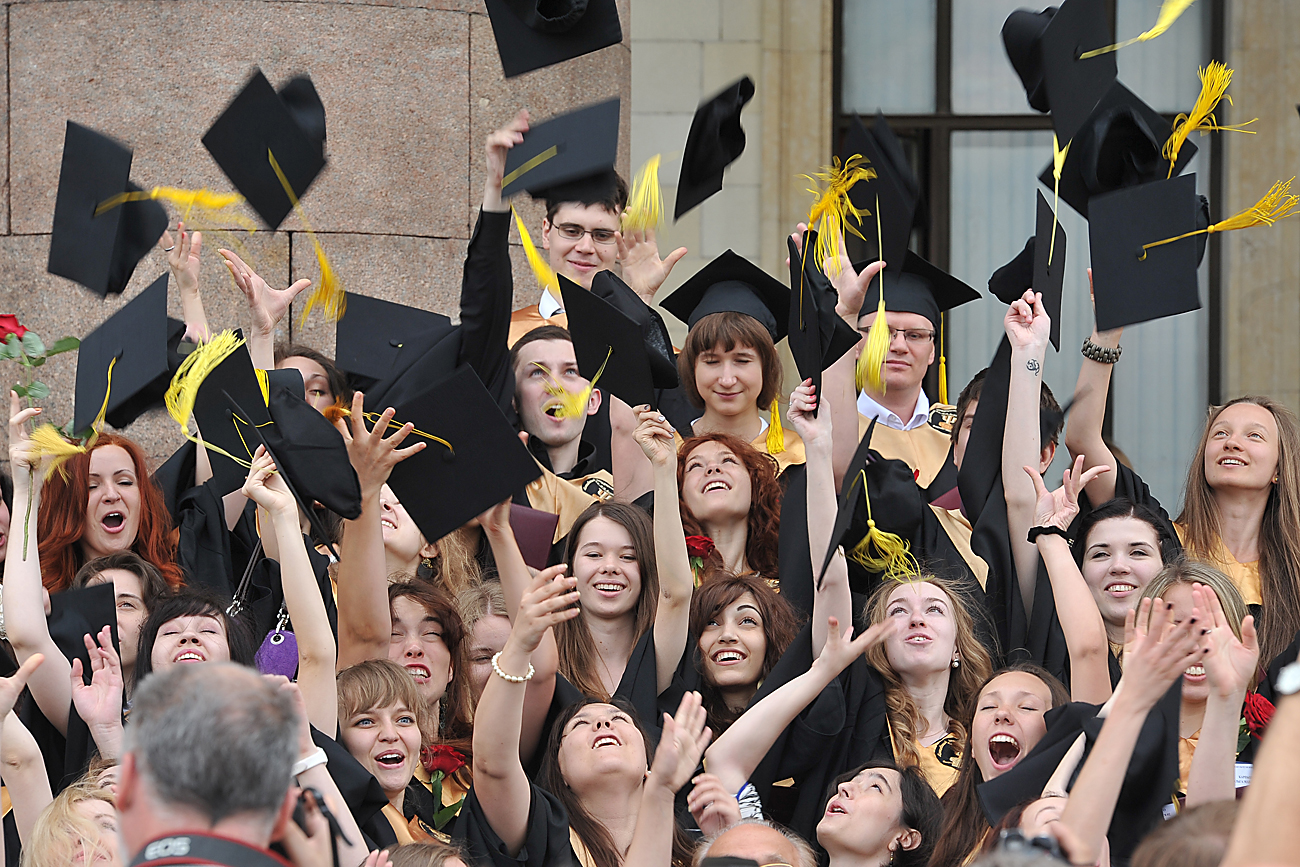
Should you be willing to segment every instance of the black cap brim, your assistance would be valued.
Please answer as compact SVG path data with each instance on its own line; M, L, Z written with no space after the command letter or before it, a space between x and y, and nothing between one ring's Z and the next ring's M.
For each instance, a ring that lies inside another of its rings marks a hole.
M811 379L820 396L823 371L855 346L862 335L834 311L838 297L827 277L816 265L812 254L817 238L816 230L808 230L802 243L808 255L802 256L793 238L787 238L790 261L791 297L787 340L801 380Z
M844 159L859 154L867 158L878 177L868 182L855 185L849 195L855 207L867 210L871 215L860 227L869 259L875 260L882 257L880 249L883 245L883 258L889 270L896 272L902 269L919 201L919 186L905 156L903 149L882 115L878 115L870 131L855 117L845 144Z
M885 308L887 312L909 312L924 316L938 329L940 313L980 298L978 291L909 250L905 254L901 272L883 271L870 283L861 312L862 316L874 313L878 307L881 281L885 279ZM854 263L854 269L860 271L869 262Z
M736 312L749 315L765 326L775 343L785 338L791 300L788 288L756 265L728 249L694 275L660 304L663 308L691 327L707 315L720 312Z
M634 290L610 270L605 269L596 273L592 280L591 294L609 304L630 319L637 325L649 364L654 389L672 389L680 385L675 352L671 339L661 315L636 294Z
M615 0L590 0L584 4L585 12L579 11L576 3L552 3L553 10L548 18L537 12L541 0L486 0L487 10L492 26L505 77L509 78L578 57L621 42L623 38Z
M551 190L585 178L607 176L612 173L617 157L620 99L616 98L559 116L533 127L525 134L522 142L510 149L507 156L501 194L506 197L525 191L536 197L549 198Z
M323 150L310 132L300 125L292 112L259 69L203 136L202 142L230 181L270 229L277 230L294 206L269 160L272 154L297 199L302 199L326 164Z
M745 76L699 105L693 118L683 153L675 204L674 221L678 219L722 189L724 170L743 153L747 139L740 121L742 109L753 97L756 89L751 78Z
M445 335L453 326L449 317L433 312L349 292L347 296L347 313L337 322L335 363L338 368L368 385L390 378L394 371L394 364L405 343L419 335L435 332Z
M630 406L654 404L654 389L649 362L638 326L628 316L560 274L559 284L580 374L590 382L600 374L595 386L620 398Z
M1111 44L1113 40L1104 0L1065 0L1045 29L1040 40L1044 86L1051 111L1052 122L1061 148L1070 142L1117 76L1116 55L1112 52L1081 60L1082 53Z
M193 414L202 440L243 460L251 460L258 441L249 431L249 427L262 427L272 422L247 346L240 346L210 371L199 386L195 399ZM247 476L247 469L219 452L209 449L208 454L213 474L212 483L218 495L223 496L241 488ZM237 422L232 401L245 413Z

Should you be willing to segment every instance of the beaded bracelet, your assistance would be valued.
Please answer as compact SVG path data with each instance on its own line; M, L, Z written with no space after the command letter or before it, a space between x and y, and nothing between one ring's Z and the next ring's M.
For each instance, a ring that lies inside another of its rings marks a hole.
M1122 347L1105 348L1095 343L1089 338L1085 338L1082 347L1081 352L1084 357L1099 363L1113 365L1118 361L1122 353Z
M492 658L491 662L492 668L495 674L504 680L511 683L524 683L532 679L535 673L535 669L530 662L527 674L522 676L512 675L508 674L501 669L498 661L502 652L498 652Z

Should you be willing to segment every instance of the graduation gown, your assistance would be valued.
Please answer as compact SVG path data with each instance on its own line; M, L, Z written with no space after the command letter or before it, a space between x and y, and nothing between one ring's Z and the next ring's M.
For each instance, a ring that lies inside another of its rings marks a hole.
M934 404L930 410L930 422L907 431L898 430L878 423L872 442L872 447L886 459L902 461L914 470L917 484L928 489L944 467L951 447L950 425L945 429L947 415L951 408L941 404ZM859 439L864 435L872 420L859 413Z
M457 818L449 827L452 839L463 844L468 854L468 863L474 867L577 867L580 863L570 841L570 827L567 814L556 797L530 782L530 808L524 844L517 855L511 856L500 838L490 826L477 795L476 789L472 787Z

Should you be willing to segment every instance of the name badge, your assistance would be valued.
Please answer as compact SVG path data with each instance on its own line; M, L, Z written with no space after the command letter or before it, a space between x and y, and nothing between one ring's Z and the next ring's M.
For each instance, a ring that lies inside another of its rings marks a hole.
M1252 778L1253 766L1251 763L1237 762L1235 765L1235 788L1243 788L1249 786Z

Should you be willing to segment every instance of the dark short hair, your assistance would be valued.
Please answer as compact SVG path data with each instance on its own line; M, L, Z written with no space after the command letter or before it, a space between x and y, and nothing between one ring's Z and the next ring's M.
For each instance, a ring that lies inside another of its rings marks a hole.
M544 325L534 329L522 335L510 349L510 365L512 370L516 369L520 352L522 348L533 342L557 340L572 343L572 337L569 331L562 327L554 325Z
M1175 559L1181 550L1181 546L1170 530L1167 522L1148 506L1136 502L1126 497L1115 497L1084 514L1080 521L1078 532L1073 548L1076 563L1081 566L1087 547L1087 540L1092 530L1102 521L1119 518L1133 518L1149 525L1156 535L1162 562L1168 563Z
M306 358L320 365L325 372L332 396L336 402L350 403L352 391L348 384L346 375L338 368L333 360L313 348L298 343L280 343L274 347L274 362L277 366L286 359L294 357Z
M762 389L755 402L759 409L768 410L782 386L783 368L770 332L755 318L746 314L728 311L706 315L690 328L684 345L678 356L678 368L682 388L692 405L701 409L706 405L695 382L695 365L699 356L719 346L725 351L732 351L739 345L750 347L758 354L763 374Z
M616 172L611 171L607 183L590 183L586 179L554 188L546 198L546 222L552 223L559 208L566 204L574 204L584 207L598 205L616 216L620 216L628 203L629 191L626 181Z
M1043 381L1040 392L1040 447L1046 447L1049 443L1054 446L1059 444L1059 439L1064 423L1064 415L1060 406L1047 383ZM966 410L970 403L979 401L988 371L988 367L976 373L961 391L955 406L956 420L951 432L951 437L955 440L962 425Z
M164 598L153 608L140 631L135 672L136 684L142 683L152 671L151 652L160 630L167 622L180 617L206 616L220 619L225 627L229 654L231 662L250 667L254 665L256 646L252 629L242 617L231 616L227 612L231 601L203 587L184 587L175 594Z
M132 573L141 581L142 601L146 611L151 611L160 599L172 595L171 587L158 569L132 551L127 550L91 560L81 567L73 578L71 587L80 588L87 586L91 580L108 570L122 570Z

